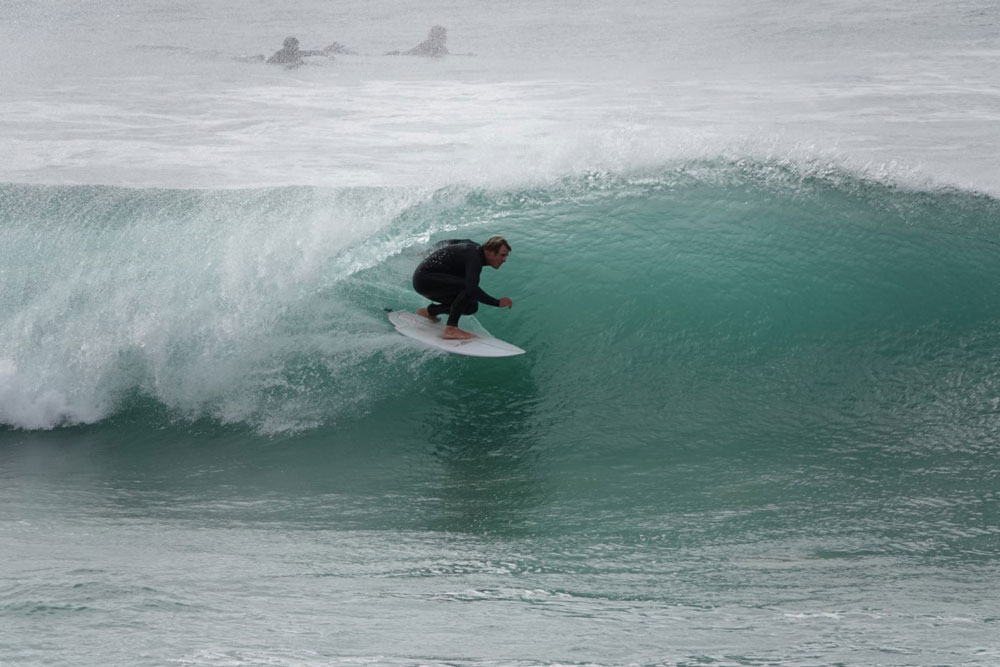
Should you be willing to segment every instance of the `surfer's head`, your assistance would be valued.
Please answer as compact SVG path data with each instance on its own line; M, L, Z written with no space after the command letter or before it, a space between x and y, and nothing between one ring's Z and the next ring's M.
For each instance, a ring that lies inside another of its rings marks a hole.
M299 40L294 37L287 37L283 43L284 48L291 51L298 50L299 44Z
M495 269L499 269L501 265L505 262L511 250L510 244L501 236L493 236L482 245L486 262Z
M435 25L430 30L428 36L428 40L435 45L442 45L445 43L447 35L447 29L439 25Z

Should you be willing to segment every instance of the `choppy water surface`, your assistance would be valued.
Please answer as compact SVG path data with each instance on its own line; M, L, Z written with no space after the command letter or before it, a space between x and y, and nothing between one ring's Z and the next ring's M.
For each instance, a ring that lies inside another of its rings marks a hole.
M778 6L602 4L361 6L302 3L281 9L15 2L3 30L0 123L0 553L0 663L22 665L990 665L1000 663L996 603L1000 545L998 271L996 9L986 3ZM381 308L417 308L408 276L434 240L499 234L513 243L510 262L482 278L486 291L515 299L512 311L483 309L479 323L529 353L496 362L436 354L394 334ZM291 33L310 49L338 39L360 53L289 70L252 62ZM450 58L430 60L380 55L418 42L434 23L448 26Z

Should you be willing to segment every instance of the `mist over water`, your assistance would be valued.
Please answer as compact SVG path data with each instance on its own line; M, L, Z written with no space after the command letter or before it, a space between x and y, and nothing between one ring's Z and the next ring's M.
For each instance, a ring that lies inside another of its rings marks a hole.
M147 665L995 665L998 661L1000 362L1000 97L999 9L992 2L508 2L359 3L85 2L5 2L0 30L0 632L0 664ZM435 240L497 235L512 241L510 262L482 276L486 292L514 298L513 310L481 309L479 324L528 353L494 362L434 353L394 333L382 308L418 308L409 276ZM288 69L260 62L291 35L312 50L336 41L357 52ZM434 24L448 28L447 58L383 55L415 46Z
M3 30L4 90L0 148L6 156L0 177L19 182L198 187L479 183L504 184L551 180L584 169L618 169L679 159L755 156L839 164L887 178L958 186L995 192L997 133L983 130L998 121L997 10L989 3L839 3L809 4L679 3L442 3L397 7L395 3L309 3L252 11L228 1L187 7L155 3L42 3L15 3ZM272 54L286 35L296 35L306 50L339 41L360 54L329 61L317 57L296 70L246 63L245 56ZM449 27L449 49L455 56L443 59L385 57L384 52L416 45L434 23Z

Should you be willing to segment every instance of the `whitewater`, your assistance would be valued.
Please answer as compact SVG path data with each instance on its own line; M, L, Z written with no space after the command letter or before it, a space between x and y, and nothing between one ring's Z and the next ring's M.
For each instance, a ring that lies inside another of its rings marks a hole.
M311 0L282 4L6 0L0 35L0 481L0 664L147 665L992 665L999 664L1000 438L1000 10L994 2L569 2L333 3ZM517 359L485 360L442 355L394 333L382 310L425 306L410 288L411 271L437 240L501 235L512 243L509 262L482 275L487 293L513 298L513 310L480 308L478 325L528 351ZM309 51L339 41L352 53L307 57L299 68L264 63L292 35ZM419 44L436 24L447 28L448 57L386 55Z
M989 3L804 3L794 7L717 2L679 4L509 3L494 8L457 2L422 7L373 2L364 7L303 2L292 8L246 12L240 3L216 2L172 9L160 4L87 1L73 4L13 2L4 29L3 176L8 181L166 187L437 185L459 181L492 185L551 180L573 170L612 169L723 155L840 163L875 175L996 192L998 134L987 130L997 119L996 7ZM338 40L358 53L330 61L317 57L293 71L247 63L248 57L273 53L285 35L296 35L306 50ZM419 42L434 22L452 25L449 44L454 57L442 60L384 57L383 53Z

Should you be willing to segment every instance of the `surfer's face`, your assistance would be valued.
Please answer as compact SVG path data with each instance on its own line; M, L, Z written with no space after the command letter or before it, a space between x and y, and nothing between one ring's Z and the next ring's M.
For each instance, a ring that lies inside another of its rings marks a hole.
M483 252L487 263L495 269L499 269L502 264L506 261L510 250L503 245L498 251L494 252L487 250Z

